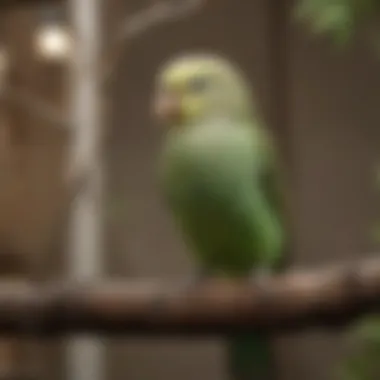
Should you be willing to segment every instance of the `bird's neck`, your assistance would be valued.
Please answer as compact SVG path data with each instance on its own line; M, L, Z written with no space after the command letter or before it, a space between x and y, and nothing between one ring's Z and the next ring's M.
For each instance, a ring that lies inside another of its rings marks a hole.
M214 113L204 114L198 117L191 118L191 119L183 123L183 126L187 128L196 127L202 125L209 125L209 126L217 124L221 127L224 125L231 125L231 123L244 123L250 120L251 116L250 114L244 115L235 115L222 112L212 112Z

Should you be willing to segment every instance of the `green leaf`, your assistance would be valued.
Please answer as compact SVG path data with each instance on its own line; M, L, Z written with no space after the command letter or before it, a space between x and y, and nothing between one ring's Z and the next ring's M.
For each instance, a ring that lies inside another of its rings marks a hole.
M323 34L328 35L333 39L335 43L341 46L346 45L352 40L357 27L358 22L364 18L368 18L372 15L374 7L373 0L337 0L333 1L323 0L303 0L299 2L295 12L297 18L308 23L311 29L315 34L319 35Z

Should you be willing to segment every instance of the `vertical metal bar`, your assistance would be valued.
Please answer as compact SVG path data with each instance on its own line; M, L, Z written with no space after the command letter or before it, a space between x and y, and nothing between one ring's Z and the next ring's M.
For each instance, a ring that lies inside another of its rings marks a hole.
M75 45L72 57L71 110L73 132L72 149L70 156L71 166L75 174L85 173L86 177L86 184L77 195L72 205L72 217L70 222L69 231L68 258L69 262L69 276L71 280L85 280L98 279L102 274L103 225L102 221L103 175L102 148L102 110L101 89L99 72L101 44L101 0L70 0L69 5ZM69 341L67 347L67 377L71 380L101 380L103 376L103 351L101 342L94 337L82 336Z

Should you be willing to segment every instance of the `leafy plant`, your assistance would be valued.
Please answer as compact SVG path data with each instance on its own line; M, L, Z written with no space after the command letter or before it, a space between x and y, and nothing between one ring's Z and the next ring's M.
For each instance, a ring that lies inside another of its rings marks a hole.
M351 350L341 363L338 369L338 379L347 380L377 380L380 375L380 315L372 315L364 318L357 322L349 332L349 337L353 342L354 344Z
M322 35L328 35L340 46L345 45L353 39L358 29L363 26L374 25L377 18L380 14L380 0L300 0L296 7L296 17L301 20L307 23L315 34ZM377 44L380 37L380 31L376 30L371 30L370 39Z

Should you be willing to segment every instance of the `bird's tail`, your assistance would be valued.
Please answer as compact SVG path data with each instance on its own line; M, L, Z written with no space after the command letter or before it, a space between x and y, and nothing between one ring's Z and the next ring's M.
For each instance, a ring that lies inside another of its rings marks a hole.
M274 354L270 340L264 334L248 332L249 333L238 333L228 338L227 347L227 357L229 376L229 380L275 380L275 369Z

